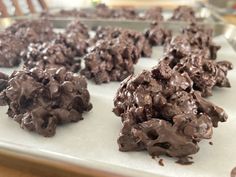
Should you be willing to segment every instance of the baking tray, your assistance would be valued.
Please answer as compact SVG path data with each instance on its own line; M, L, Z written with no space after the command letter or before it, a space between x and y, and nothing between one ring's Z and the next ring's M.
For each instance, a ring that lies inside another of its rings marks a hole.
M196 15L196 17L200 19L199 23L204 22L212 22L216 23L221 22L225 22L224 18L223 18L218 14L214 8L210 8L212 7L207 3L200 2L196 1L197 2L191 3L188 5L194 9L195 9ZM162 14L164 18L164 21L168 21L171 16L172 16L173 11L177 6L178 8L178 4L172 2L172 1L166 0L168 1L157 3L158 4L154 6L156 6L162 7L163 11ZM17 17L10 17L13 18L37 18L42 14L40 13L36 13L34 14L26 14L25 16ZM62 9L67 10L73 10L71 9L67 9L62 7L60 8L50 8L49 10L49 14L55 15L56 14ZM148 9L154 7L150 6L146 5L147 6L142 6L142 8L138 7L134 8L136 11L142 14ZM49 17L50 19L63 20L73 19L77 17L70 16L72 17L63 17L57 16L59 17ZM120 22L127 21L131 21L127 19L123 19L115 18L114 19L110 18L111 19L106 19L104 20L118 21L122 21ZM92 13L95 9L90 7L91 8L82 8L81 10ZM149 23L154 20L137 20L136 18L135 22L149 22ZM90 18L86 18L78 17L82 20L94 20L94 18L88 19ZM96 20L103 20L105 19L100 18L96 18ZM170 8L169 9L170 4L175 4ZM132 4L127 7L133 7L133 5ZM119 6L114 7L118 9ZM169 5L164 5L168 3Z
M0 153L4 153L11 154L15 156L21 156L49 163L53 163L68 164L72 166L84 169L84 173L90 174L95 171L102 171L105 176L133 176L152 177L169 176L196 177L200 176L213 177L218 176L223 177L229 176L230 172L236 165L236 153L234 152L236 145L234 136L236 132L236 111L234 103L236 99L236 69L230 71L228 76L233 88L227 88L215 89L213 95L209 99L226 110L229 116L228 122L220 124L218 128L214 130L213 138L211 139L213 146L209 146L209 141L202 141L200 144L200 150L197 154L193 155L194 164L187 166L183 166L175 163L176 159L163 156L165 167L159 166L157 161L153 159L145 152L120 152L116 141L121 127L121 120L111 112L113 105L113 98L119 85L116 81L108 84L96 85L88 80L88 88L90 92L93 108L91 112L84 114L84 120L77 123L73 123L58 127L56 135L51 138L45 138L39 135L22 130L17 123L10 119L6 114L7 107L0 107L0 142ZM227 59L236 65L236 55L234 50L236 38L235 39L236 29L233 25L215 24L208 24L214 29L215 41L223 46L218 55L218 59ZM82 22L92 28L98 25L107 26L119 26L125 28L136 29L138 32L144 30L149 24L146 22L141 23L131 22L121 22L95 21L88 20ZM135 74L139 73L144 69L149 69L158 63L158 58L162 57L162 47L156 47L152 58L141 58L135 68ZM161 25L173 30L174 33L178 33L187 23L178 23L166 22ZM63 28L70 21L54 20L53 23L56 28ZM2 72L10 73L17 68L10 69L0 68ZM14 21L8 18L9 22L3 22L8 25Z
M204 22L223 22L224 20L221 16L212 9L211 10L204 6L206 5L202 4L194 7L193 7L196 11L196 17L200 19ZM164 18L164 21L168 21L171 16L172 16L173 10L172 8L172 10L164 8L162 14ZM50 14L54 15L58 13L61 9L50 9L49 12ZM49 18L55 19L59 19L76 18L74 17L63 17L57 16L59 17L51 17ZM108 20L119 21L130 21L127 19L121 19L117 18L111 19L108 18ZM142 9L138 8L140 9L136 9L136 11L142 14L148 9ZM87 9L82 9L88 12L92 12L95 10L92 8L85 8ZM150 22L154 20L152 20L132 20L138 22L144 22L142 21ZM81 19L83 19L85 20L90 18L82 18L78 17ZM95 18L98 20L102 20L102 18ZM39 14L35 16L39 16L41 14Z

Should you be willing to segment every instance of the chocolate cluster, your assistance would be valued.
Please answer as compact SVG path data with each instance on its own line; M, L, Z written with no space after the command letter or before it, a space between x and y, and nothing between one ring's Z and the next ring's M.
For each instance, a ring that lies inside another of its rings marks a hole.
M66 28L64 33L60 34L57 35L56 39L56 43L62 44L71 49L75 56L81 57L87 53L87 49L89 46L88 40L89 38L88 28L77 19L73 21L66 27Z
M20 61L21 63L20 54L21 52L24 48L24 44L14 36L10 34L7 34L3 32L3 33L0 34L0 67L13 67L19 65Z
M165 43L169 43L172 37L172 35L171 31L167 29L162 27L159 22L156 21L151 23L150 28L145 31L145 36L146 38L149 42L151 46L162 45L167 44Z
M217 57L217 52L220 48L220 46L214 43L213 40L213 32L212 28L209 28L204 25L200 25L195 23L191 23L190 25L183 29L182 34L186 36L187 36L189 42L192 48L193 46L197 47L201 50L209 50L206 52L209 52L209 58L212 59L216 59Z
M170 57L166 57L162 60L166 60L170 67L171 67L175 70L181 73L185 73L184 72L188 73L193 82L193 88L196 90L200 91L202 96L206 97L212 95L212 91L215 86L220 87L230 87L230 83L227 77L228 70L230 70L234 67L231 65L233 64L228 61L221 61L215 62L217 61L207 59L200 53L194 53L192 54L187 56L180 59Z
M128 19L134 19L138 18L138 14L135 10L134 8L125 7L113 9L110 8L104 4L98 4L95 8L95 13L97 17L104 18L111 18Z
M32 43L43 42L52 40L55 36L55 34L53 31L53 27L51 23L48 20L44 19L39 19L35 20L20 20L15 23L6 29L5 31L13 35L18 39L22 41L26 46L30 43Z
M152 53L152 47L149 43L149 42L142 33L132 30L128 29L124 29L116 27L98 27L96 31L96 36L95 34L94 40L97 41L101 39L108 40L110 40L116 38L121 38L130 41L137 49L140 55L144 57L150 57Z
M227 72L233 68L232 64L227 61L215 61L217 56L217 52L221 47L213 43L212 38L212 30L204 26L196 26L196 24L191 24L190 26L184 29L182 34L173 38L172 39L169 44L166 45L165 50L165 55L163 59L168 63L171 68L181 73L188 73L194 84L193 85L194 89L200 91L203 97L212 96L212 90L214 86L223 87L230 87L230 84L227 78Z
M21 52L25 50L30 43L39 43L52 40L55 36L52 25L48 20L42 19L38 19L40 20L20 20L4 30L0 35L0 45L1 49L0 54L0 67L12 67L17 66L20 64L21 60Z
M100 84L105 83L112 81L121 81L134 72L134 64L136 64L140 56L138 51L136 47L130 41L125 38L116 38L109 40L99 40L93 48L84 58L85 64L85 68L80 72L84 75L89 79L93 79L96 84Z
M217 126L218 122L226 122L227 116L223 109L202 98L199 92L193 90L193 82L187 73L180 73L170 68L168 64L164 61L161 61L158 65L150 71L144 71L140 74L136 76L130 76L122 82L120 87L117 92L114 102L115 107L113 111L116 115L121 117L123 125L118 142L120 151L147 150L152 156L167 155L173 157L185 157L189 155L197 153L199 149L198 143L203 139L209 139L212 135L212 128Z
M42 69L53 68L65 67L66 69L71 71L74 72L78 72L80 68L80 64L81 60L77 59L74 58L74 54L71 49L62 44L58 43L50 42L46 42L44 43L31 43L22 55L24 62L25 67L30 68L36 67L36 66Z
M76 122L83 119L82 114L83 112L91 110L92 106L90 102L90 96L87 88L87 84L85 78L81 76L68 71L64 68L52 68L43 70L36 67L35 68L18 71L13 72L9 78L8 85L6 89L1 92L0 97L0 105L8 105L9 107L7 114L12 118L19 123L22 128L30 131L34 131L46 137L53 136L55 133L57 125L59 125L71 122Z
M159 22L164 20L164 18L162 14L162 8L160 7L153 7L155 8L151 8L145 11L144 14L143 18L147 20L154 20Z
M171 18L170 19L170 20L181 21L186 21L195 22L197 19L195 15L195 13L192 7L188 6L178 6L173 12L173 14Z

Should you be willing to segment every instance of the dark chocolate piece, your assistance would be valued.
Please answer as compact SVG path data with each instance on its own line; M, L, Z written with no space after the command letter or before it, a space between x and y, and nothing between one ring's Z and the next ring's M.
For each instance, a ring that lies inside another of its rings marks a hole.
M150 28L145 31L145 36L148 40L151 45L154 46L158 45L162 45L169 42L171 40L172 34L170 30L164 28L157 22L153 22L152 24L151 22Z
M17 66L19 65L21 61L20 54L21 52L24 48L24 46L22 42L14 36L10 34L2 33L0 35L0 67L12 67Z
M220 108L201 97L199 92L193 90L192 86L193 84L187 73L180 73L171 69L165 61L161 61L158 66L150 71L144 71L140 74L136 76L130 76L122 82L120 87L117 92L114 102L115 107L113 111L116 115L121 117L123 125L118 142L120 151L129 151L146 149L152 156L158 156L163 154L175 157L185 157L191 154L197 153L199 149L198 142L202 140L211 138L212 134L212 127L217 125L217 123L226 121L227 117L226 113Z
M72 71L73 72L77 72L80 68L80 64L81 60L77 59L74 58L74 55L71 49L67 47L62 44L51 42L52 43L46 42L48 43L39 44L41 43L34 44L30 44L25 52L22 54L25 66L29 68L32 68L36 66L42 69L53 68L64 67L68 70Z
M197 20L195 16L195 13L192 7L186 6L180 6L176 8L173 13L172 18L171 16L170 20L183 21L189 21L193 22Z
M71 72L67 72L65 68L55 68L43 70L37 67L30 70L27 69L13 72L9 79L7 88L1 92L0 97L1 101L0 102L1 105L8 105L9 107L7 114L12 118L19 123L22 128L30 131L34 131L46 137L53 136L55 133L57 125L63 124L71 122L76 122L83 119L82 114L83 112L91 110L92 106L90 102L90 96L87 88L87 84L85 78Z
M96 36L95 34L94 40L97 41L101 39L106 40L110 40L114 38L118 38L121 37L126 39L133 43L137 48L140 55L146 57L150 57L152 53L152 48L148 41L143 34L133 30L127 29L118 28L114 27L98 27L96 31Z
M96 46L84 57L85 63L85 68L80 72L84 75L89 79L93 79L96 84L100 84L105 83L112 81L121 81L134 72L134 63L135 65L140 57L136 47L128 40L121 38L115 38L117 39L105 40L101 40L97 42Z

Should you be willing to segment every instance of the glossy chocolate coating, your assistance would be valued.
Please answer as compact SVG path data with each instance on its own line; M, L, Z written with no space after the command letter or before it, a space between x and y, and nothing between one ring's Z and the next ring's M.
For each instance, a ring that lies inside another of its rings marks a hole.
M9 79L7 88L0 93L0 101L1 105L8 105L9 107L7 114L20 124L21 128L36 132L46 137L53 136L55 133L57 125L72 122L76 122L83 119L82 114L83 112L91 110L92 106L90 102L90 96L87 88L87 84L85 78L79 75L69 72L64 68L54 68L43 70L36 67L35 68L18 71L13 72Z
M73 72L77 72L80 68L80 64L81 60L77 59L74 58L74 54L71 49L62 44L51 42L45 42L47 43L39 44L41 43L33 44L33 43L29 45L26 51L22 54L24 61L25 66L29 68L32 68L36 66L42 69L53 68L65 67L67 69Z
M124 29L116 27L98 27L96 31L96 34L94 38L94 41L97 41L101 39L106 40L110 40L116 38L120 38L120 37L133 43L137 48L140 55L144 57L150 57L152 53L152 47L149 42L142 33L132 30L128 29Z
M116 38L109 41L107 40L99 40L91 51L91 52L87 54L84 58L85 62L85 68L80 72L84 75L89 79L93 79L96 84L100 84L105 83L112 81L121 81L134 72L134 64L136 64L140 56L136 47L130 42L124 39L120 38Z
M192 87L193 83L187 73L180 73L171 69L165 61L161 61L158 66L149 71L144 71L140 74L136 76L130 76L125 80L121 84L114 99L114 104L115 108L113 110L116 115L121 117L123 125L118 142L120 150L125 151L142 150L146 149L151 155L156 156L163 154L175 157L182 157L197 153L199 149L198 142L202 140L211 138L212 134L212 127L217 125L217 123L226 121L227 117L226 113L222 109L201 97L200 92L194 91Z

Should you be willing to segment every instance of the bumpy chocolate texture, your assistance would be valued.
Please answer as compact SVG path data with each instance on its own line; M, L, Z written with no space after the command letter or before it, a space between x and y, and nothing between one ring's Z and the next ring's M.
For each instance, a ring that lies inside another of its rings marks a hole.
M16 38L21 40L26 46L30 43L32 43L43 42L52 40L55 36L55 34L53 31L53 27L51 23L48 20L44 19L40 19L38 20L20 20L6 29L5 31L15 36Z
M166 44L164 47L164 55L169 55L167 56L175 58L180 59L187 56L193 54L191 53L196 53L201 52L202 56L203 54L205 58L208 59L210 58L210 54L208 48L205 48L200 50L198 46L196 45L192 46L189 41L189 37L186 35L182 34L174 37L170 40L170 43L166 43Z
M5 73L0 72L0 92L6 88L8 84L8 75L4 74Z
M214 86L223 87L230 87L229 79L228 81L227 76L227 71L233 68L231 63L227 61L221 61L217 62L213 60L217 57L216 52L220 47L216 45L212 42L212 30L203 26L196 26L195 24L191 24L191 25L183 30L184 34L174 37L169 44L166 45L165 52L164 60L168 62L169 66L180 73L187 72L193 81L193 85L194 89L200 91L203 97L212 96L212 90Z
M34 131L46 137L53 136L55 133L57 125L63 124L71 122L76 122L83 119L82 114L83 112L91 110L92 106L90 102L90 96L87 87L86 80L81 76L71 72L67 72L65 68L56 68L44 70L38 68L34 68L30 70L26 70L16 71L10 76L7 88L1 92L0 96L1 100L0 101L1 105L10 105L7 114L12 118L19 123L22 128L30 131Z
M161 61L158 66L150 71L144 71L140 74L136 76L130 76L122 82L120 87L117 92L114 102L115 107L113 111L116 115L121 117L123 125L118 142L120 151L146 150L153 156L166 155L174 157L184 157L198 152L199 149L198 144L202 139L209 139L212 135L212 126L217 127L218 123L226 121L227 117L226 113L220 108L214 105L200 96L199 92L193 91L192 86L193 83L187 73L180 73L171 69L164 61Z
M223 87L230 87L230 83L227 77L227 72L233 68L232 64L228 61L219 61L217 62L213 60L210 60L206 59L200 52L198 53L191 53L193 54L187 56L180 59L171 57L165 57L164 60L168 62L169 66L175 70L181 73L185 72L189 74L190 77L193 81L193 88L196 90L200 91L202 96L204 97L211 96L212 94L212 90L214 86Z
M87 41L89 37L88 28L77 19L73 21L66 27L66 28L65 32L61 34L58 35L56 39L56 43L60 43L65 45L66 47L71 48L71 49L75 56L81 57L81 56L85 55L89 46L88 41Z
M94 40L97 41L101 39L105 39L109 40L115 38L124 38L127 40L128 40L134 44L137 48L140 55L146 57L150 57L152 53L152 48L148 41L143 34L136 31L114 27L98 27L96 31L96 36L95 34Z
M44 69L56 67L55 68L61 67L65 67L68 70L75 72L79 71L80 67L80 64L81 60L75 59L72 50L62 44L51 42L46 42L48 43L44 43L40 44L41 43L34 44L30 44L27 49L22 55L24 61L24 65L29 68L32 68L36 66L44 70Z
M145 31L145 36L146 38L152 46L161 45L165 44L166 43L170 42L172 35L171 31L162 27L157 21L156 22L152 22L150 26L150 28Z
M191 46L197 46L200 48L198 49L203 49L207 48L209 50L210 58L211 59L216 59L217 55L217 52L220 48L220 46L214 43L213 40L213 32L212 28L209 28L204 25L200 25L195 23L191 23L188 27L184 28L182 33L188 36L188 39Z
M24 48L24 47L23 43L14 36L10 34L2 33L0 35L0 67L13 67L19 65L20 61L20 53Z
M180 6L176 8L173 13L172 18L171 16L170 20L183 21L190 21L192 22L197 20L195 16L195 13L192 7L186 6Z
M84 58L85 62L85 68L80 72L84 75L89 79L93 79L96 84L100 84L112 81L121 81L134 72L134 63L135 65L140 57L136 47L130 42L125 39L119 38L115 39L107 40L99 40L91 51L91 52L87 54Z

